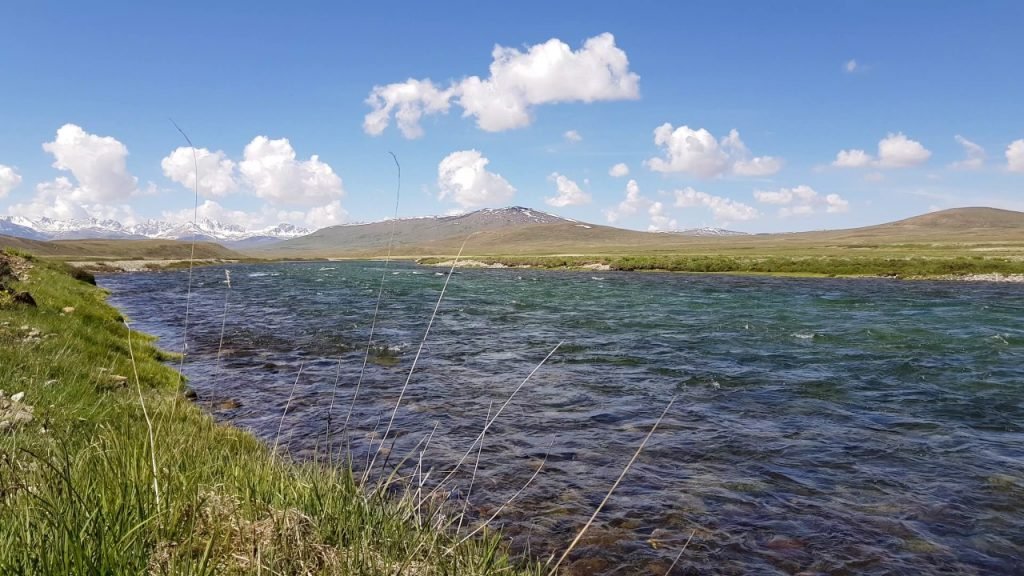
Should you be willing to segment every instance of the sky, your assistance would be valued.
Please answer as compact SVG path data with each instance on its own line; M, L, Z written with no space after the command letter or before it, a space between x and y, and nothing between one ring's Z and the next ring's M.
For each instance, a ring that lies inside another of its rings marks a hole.
M954 206L990 206L1024 211L1024 2L842 1L624 3L620 2L482 2L98 3L13 0L0 5L0 216L190 221L194 213L195 159L177 124L193 142L199 167L200 215L255 229L285 221L309 228L386 219L394 214L397 174L392 152L402 167L398 217L457 213L518 204L585 221L646 231L713 226L749 232L801 231L870 225Z

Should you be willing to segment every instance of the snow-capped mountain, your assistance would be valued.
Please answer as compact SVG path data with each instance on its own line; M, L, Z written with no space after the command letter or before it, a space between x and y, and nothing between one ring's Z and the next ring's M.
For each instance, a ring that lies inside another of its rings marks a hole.
M18 216L0 217L0 234L38 240L73 239L190 239L195 235L196 239L231 243L244 242L248 244L299 237L311 233L310 230L285 223L256 230L248 230L240 226L202 218L193 229L192 223L181 224L151 219L136 224L126 225L115 220L105 219L59 220L48 218L30 219Z
M664 233L691 236L743 236L749 233L713 227L700 227L698 228L679 230L660 231Z

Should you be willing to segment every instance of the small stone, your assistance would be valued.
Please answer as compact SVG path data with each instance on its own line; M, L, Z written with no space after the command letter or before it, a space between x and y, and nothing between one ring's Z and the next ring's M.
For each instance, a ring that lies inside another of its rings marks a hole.
M109 376L110 381L116 384L121 384L127 382L128 378L126 376L118 375L114 374Z
M242 405L237 400L231 399L226 400L220 401L214 404L214 408L221 410L230 410L238 408Z
M21 402L24 398L26 393L22 392L18 392L20 393L13 394L10 399L14 402Z
M62 308L62 313L67 314L71 314L75 312L75 307L69 306L67 306Z

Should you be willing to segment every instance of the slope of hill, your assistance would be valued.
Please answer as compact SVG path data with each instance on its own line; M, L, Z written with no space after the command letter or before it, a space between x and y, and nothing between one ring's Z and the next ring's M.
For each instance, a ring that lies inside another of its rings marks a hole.
M384 255L393 225L395 233L392 253L397 256L454 255L465 241L466 255L525 255L681 253L696 254L846 254L853 250L872 249L880 255L899 255L909 250L915 253L934 252L968 254L972 251L1001 251L1024 254L1024 213L987 208L961 208L932 213L891 223L853 229L781 234L700 235L642 232L580 222L520 207L479 211L459 216L419 218L326 228L306 236L261 247L247 252L264 257L360 257Z
M140 259L155 260L188 259L191 252L191 243L172 240L67 240L41 241L0 235L0 248L13 248L44 257L68 258L89 260L116 259ZM243 259L243 255L217 244L206 242L198 242L195 246L195 259Z

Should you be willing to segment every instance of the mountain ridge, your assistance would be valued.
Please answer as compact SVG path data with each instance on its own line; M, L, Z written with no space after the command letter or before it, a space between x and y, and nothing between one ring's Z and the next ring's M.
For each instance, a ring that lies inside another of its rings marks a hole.
M307 235L311 230L284 223L250 231L238 225L223 223L217 220L206 218L197 221L194 229L192 223L178 224L156 219L149 219L135 224L127 225L113 219L99 219L95 218L68 220L53 219L46 217L31 219L19 216L0 217L0 234L36 240L132 239L191 240L194 234L196 240L221 242L227 245L249 246Z

